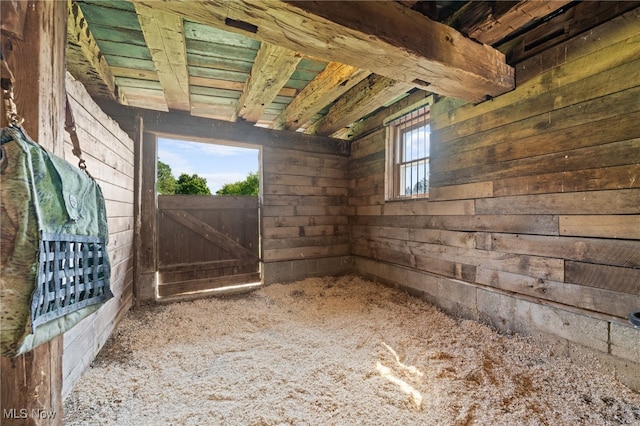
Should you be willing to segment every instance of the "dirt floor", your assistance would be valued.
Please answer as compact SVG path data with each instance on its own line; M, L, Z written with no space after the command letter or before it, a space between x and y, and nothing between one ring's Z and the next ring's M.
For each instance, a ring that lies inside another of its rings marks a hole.
M242 296L191 301L140 309L130 312L65 402L65 425L382 425L597 425L640 424L640 396L609 377L593 373L547 351L535 347L524 338L502 335L478 323L448 317L428 304L396 290L355 277L309 279L291 284L269 286Z

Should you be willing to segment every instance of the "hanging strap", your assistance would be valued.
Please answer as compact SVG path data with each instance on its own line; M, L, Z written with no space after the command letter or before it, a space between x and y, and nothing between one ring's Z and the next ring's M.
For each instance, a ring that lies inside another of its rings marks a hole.
M88 174L86 167L86 163L84 159L76 129L75 121L69 100L68 95L65 94L65 99L66 103L65 110L65 130L69 133L73 146L72 152L79 160L78 167L84 171Z
M10 126L20 127L25 119L17 113L17 108L14 99L14 93L13 91L15 79L0 49L0 68L1 72L0 79L0 86L3 92L3 100L5 107L7 120ZM84 159L77 134L75 122L67 94L65 92L65 130L69 133L73 146L73 154L79 158L78 167L90 176L86 168L86 162Z

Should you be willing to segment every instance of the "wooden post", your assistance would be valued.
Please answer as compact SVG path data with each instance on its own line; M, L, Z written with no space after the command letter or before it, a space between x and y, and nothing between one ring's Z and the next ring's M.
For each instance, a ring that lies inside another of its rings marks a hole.
M54 1L29 1L25 10L24 29L21 40L16 34L2 32L2 51L16 79L14 92L18 111L25 119L24 127L29 135L49 150L59 155L63 155L64 142L65 48L66 24L67 17L66 2ZM2 357L0 365L0 425L62 425L62 335L24 355L12 358Z
M137 301L154 300L156 296L157 246L156 227L157 193L156 187L157 149L157 138L155 134L143 132L141 121L140 128L136 132L136 162L137 174L136 193L138 197L136 201L136 241L135 245L136 261L136 271L135 288Z
M134 262L134 282L133 291L135 303L139 303L144 297L144 289L141 285L141 257L138 253L142 243L142 220L141 216L142 206L142 187L143 177L142 158L144 131L144 119L138 114L135 118L133 133L134 147L134 245L135 249Z

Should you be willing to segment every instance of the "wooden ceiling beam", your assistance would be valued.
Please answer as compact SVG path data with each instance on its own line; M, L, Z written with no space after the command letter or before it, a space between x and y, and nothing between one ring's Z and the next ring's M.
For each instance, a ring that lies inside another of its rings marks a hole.
M254 145L298 151L304 156L304 152L345 156L350 156L350 144L344 141L335 139L279 130L261 128L247 122L239 121L234 123L218 120L192 116L183 112L159 112L142 109L121 106L111 102L103 102L100 107L109 115L119 122L123 129L134 129L136 115L142 117L146 131L165 137L186 139L208 143L225 143L246 145Z
M212 0L205 2L181 1L161 2L149 0L132 0L152 7L175 13L185 18L230 31L238 32L298 52L332 62L337 62L368 70L443 95L478 101L507 92L514 88L514 71L506 62L503 54L489 46L480 44L468 38L449 26L433 21L421 14L395 2L327 2L246 0L242 2L230 2L226 0Z
M326 116L307 129L305 133L323 136L328 136L353 123L360 118L374 111L385 104L412 89L413 85L398 81L382 76L372 74L351 89L332 106Z
M136 12L148 47L157 72L158 78L163 89L167 105L169 109L185 111L190 111L189 77L187 63L186 49L182 18L174 14L164 12L139 4L135 4Z
M125 97L119 90L111 70L100 50L95 39L88 27L82 11L77 3L67 0L68 11L66 56L67 68L72 75L86 87L89 92L95 97L113 100L117 100L122 104L127 104Z
M272 102L291 77L302 57L302 56L294 51L267 43L263 41L257 54L249 77L244 87L238 103L237 115L250 122L254 123L258 121L265 110Z
M332 62L311 81L294 99L274 121L272 128L277 129L297 130L323 108L338 98L369 75L369 71L362 70L348 65Z
M472 38L485 44L492 45L534 20L544 17L567 5L572 0L549 0L545 1L535 0L524 0L517 2L471 1L467 3L449 18L446 23Z

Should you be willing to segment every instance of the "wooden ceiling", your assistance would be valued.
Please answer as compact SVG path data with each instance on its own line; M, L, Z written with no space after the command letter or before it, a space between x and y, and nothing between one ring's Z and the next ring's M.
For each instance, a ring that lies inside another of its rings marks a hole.
M186 111L192 115L228 121L243 120L260 126L342 138L354 137L353 124L405 96L422 91L479 102L512 90L516 81L513 67L521 60L603 19L593 16L623 14L625 6L610 7L611 2L534 1L442 1L428 2L406 1L364 1L332 2L257 0L162 1L152 0L68 0L69 8L67 55L68 70L83 83L94 98L139 108L163 111Z

